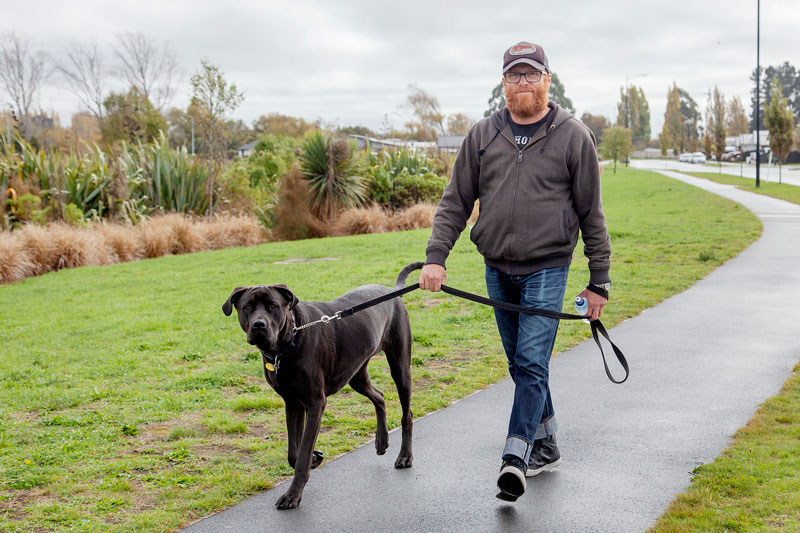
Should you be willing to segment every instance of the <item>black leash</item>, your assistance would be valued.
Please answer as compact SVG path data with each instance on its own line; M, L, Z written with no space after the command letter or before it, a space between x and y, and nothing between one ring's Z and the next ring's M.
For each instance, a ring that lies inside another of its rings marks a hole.
M606 374L611 381L616 384L624 383L629 378L629 367L623 353L611 340L606 329L599 319L589 322L593 337L601 352ZM486 305L510 311L518 312L561 320L574 320L587 319L583 316L523 306L491 299L442 285L440 290L451 295ZM419 282L412 285L393 291L382 296L341 311L330 317L324 316L322 322L346 317L365 309L411 292L419 288ZM597 332L609 342L620 364L625 371L625 377L621 380L615 380L610 372L602 345Z

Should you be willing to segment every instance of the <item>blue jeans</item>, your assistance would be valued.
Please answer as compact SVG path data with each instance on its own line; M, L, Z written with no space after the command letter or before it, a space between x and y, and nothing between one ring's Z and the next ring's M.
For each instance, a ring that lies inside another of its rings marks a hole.
M549 387L549 361L553 348L559 323L556 319L495 309L494 313L502 342L508 361L509 372L515 384L514 399L509 424L508 435L503 455L512 455L528 461L534 439L544 438L555 433L557 429ZM560 267L545 269L526 275L509 275L487 265L486 270L487 291L490 298L521 305L556 311L561 311L566 288L569 267Z

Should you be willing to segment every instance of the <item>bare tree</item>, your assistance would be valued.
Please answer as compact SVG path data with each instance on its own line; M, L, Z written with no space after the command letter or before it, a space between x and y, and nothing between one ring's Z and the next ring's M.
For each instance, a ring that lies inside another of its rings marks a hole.
M176 90L179 76L177 60L174 52L166 42L160 51L153 41L149 39L141 32L135 33L128 32L117 35L117 44L113 50L120 62L116 75L126 83L137 88L160 110L172 99Z
M48 57L42 50L34 50L32 41L13 32L8 32L0 35L0 81L16 107L15 112L21 121L30 116L31 108L38 99L42 87L48 75Z
M58 71L64 76L71 90L79 99L84 107L98 120L102 119L104 115L104 85L106 74L103 64L103 57L95 42L89 45L74 44L67 50L67 62L57 66Z

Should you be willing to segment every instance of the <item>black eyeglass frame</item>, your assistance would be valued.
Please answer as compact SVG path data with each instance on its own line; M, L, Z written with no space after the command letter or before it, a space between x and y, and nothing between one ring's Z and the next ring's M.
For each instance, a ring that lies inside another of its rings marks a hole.
M523 75L528 83L536 83L540 81L545 73L541 71L534 70L522 73L513 71L506 72L503 76L506 82L514 84L519 83L521 80ZM515 79L509 79L509 75L510 76ZM531 78L532 75L534 79Z

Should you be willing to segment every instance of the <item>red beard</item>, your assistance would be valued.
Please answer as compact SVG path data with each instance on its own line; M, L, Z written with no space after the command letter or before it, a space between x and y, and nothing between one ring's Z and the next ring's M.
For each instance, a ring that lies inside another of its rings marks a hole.
M535 86L532 93L518 93L513 90L509 90L508 84L505 89L506 106L512 114L520 118L530 118L539 114L547 107L548 97L547 91L541 86Z

